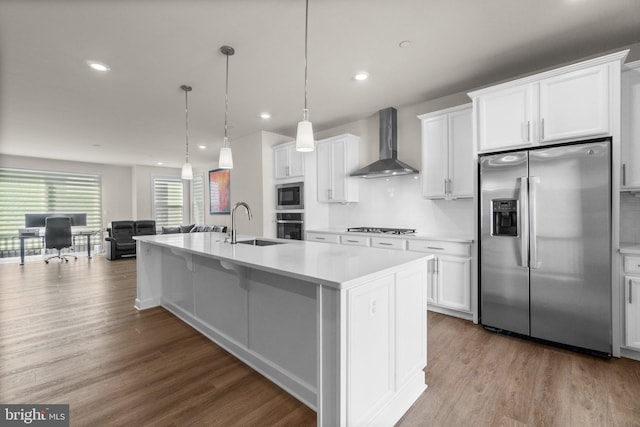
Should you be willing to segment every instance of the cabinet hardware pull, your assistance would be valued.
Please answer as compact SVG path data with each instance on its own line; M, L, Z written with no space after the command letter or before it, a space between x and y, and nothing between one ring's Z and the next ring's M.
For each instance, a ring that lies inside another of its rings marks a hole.
M444 194L447 194L447 182L446 178L444 179L443 180L443 184L444 188L443 190Z
M444 248L440 247L436 247L428 246L427 249L438 250L444 250Z
M632 280L629 280L628 284L629 288L629 304L632 304Z
M626 184L626 164L623 163L622 166L622 185L625 186Z
M390 243L382 242L377 243L380 245L392 246L392 244Z
M530 142L531 140L530 122L531 121L527 121L527 142Z
M542 118L541 121L541 141L543 141L545 137L544 136L544 118Z
M325 238L323 237L315 237L316 240L325 240Z
M346 240L346 242L353 243L358 243L358 241L356 240Z

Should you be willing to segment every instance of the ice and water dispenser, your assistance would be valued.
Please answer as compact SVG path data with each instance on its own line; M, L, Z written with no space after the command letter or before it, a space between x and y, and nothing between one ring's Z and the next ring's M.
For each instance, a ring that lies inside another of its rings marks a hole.
M518 230L517 226L518 220L518 199L496 199L492 201L492 236L518 236Z

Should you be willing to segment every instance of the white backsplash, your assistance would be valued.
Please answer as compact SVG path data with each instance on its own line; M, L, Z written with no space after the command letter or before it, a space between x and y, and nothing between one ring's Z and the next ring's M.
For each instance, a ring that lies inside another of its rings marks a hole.
M448 234L473 238L473 203L471 199L465 199L449 201L424 199L421 192L420 180L418 175L410 175L387 178L361 179L359 186L359 203L341 204L331 204L329 211L329 224L331 228L343 228L360 226L406 228L415 228L417 232L437 235Z
M620 241L624 243L640 243L640 193L635 193L621 192L621 206Z

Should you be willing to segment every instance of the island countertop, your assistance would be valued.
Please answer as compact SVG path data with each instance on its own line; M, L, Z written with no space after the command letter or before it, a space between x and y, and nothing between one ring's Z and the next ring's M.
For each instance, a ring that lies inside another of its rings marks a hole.
M265 238L264 240L278 241L283 244L264 246L255 246L239 243L234 245L224 242L226 233L194 233L136 236L136 240L184 251L201 256L213 258L294 278L313 282L340 289L351 287L405 264L430 257L422 253L353 246L337 245L315 242ZM238 241L253 239L253 236L239 236Z

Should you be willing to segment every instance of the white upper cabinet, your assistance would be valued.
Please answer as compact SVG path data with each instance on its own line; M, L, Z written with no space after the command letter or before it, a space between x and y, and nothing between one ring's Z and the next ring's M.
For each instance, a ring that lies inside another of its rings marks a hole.
M473 148L471 104L462 106L418 116L422 124L422 166L421 170L423 197L432 199L473 197Z
M640 60L626 65L626 69L622 74L622 93L621 124L621 181L622 189L640 189Z
M580 70L541 80L539 84L540 96L539 142L547 142L589 136L608 135L610 131L609 120L609 66L605 64Z
M359 178L353 178L348 175L357 168L359 163L359 137L350 134L346 134L318 141L316 146L318 202L328 202L345 203L358 201L358 186Z
M619 67L629 51L624 51L590 60L469 93L474 103L476 148L478 152L491 152L587 138L612 135L612 117L618 111L613 106L616 98L611 90L619 78Z
M534 94L533 85L527 84L497 89L478 97L476 102L478 122L478 133L479 151L492 151L515 147L525 146L532 143L532 126L534 119Z
M274 177L277 179L284 179L304 176L304 153L295 150L295 141L278 145L273 147L274 159Z

